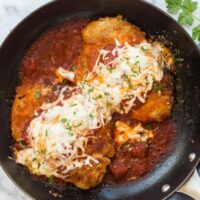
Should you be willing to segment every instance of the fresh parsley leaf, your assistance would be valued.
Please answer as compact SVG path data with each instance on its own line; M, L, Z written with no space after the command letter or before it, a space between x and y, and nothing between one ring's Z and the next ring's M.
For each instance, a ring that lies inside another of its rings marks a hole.
M182 25L190 25L191 26L193 24L194 20L191 14L192 13L183 12L179 15L178 20L178 22Z
M62 118L61 121L62 123L66 123L67 121L67 119L66 118Z
M95 87L90 86L89 90L88 88L88 93L89 93L93 92L94 88Z
M48 130L45 131L45 135L47 138L48 134Z
M182 2L182 0L166 0L167 6L167 11L172 14L176 14L181 8Z
M95 100L102 98L102 95L101 94L93 98Z
M156 85L156 90L157 92L161 91L163 87L161 83L156 83L155 87Z
M112 73L113 69L112 67L107 67L107 70L110 72L108 73Z
M193 12L197 9L197 7L198 3L196 1L188 0L184 0L183 3L182 8L183 6L183 11L192 13Z
M104 95L107 96L110 94L108 92L104 92Z
M50 176L48 180L49 185L50 184L53 184L54 182L54 176Z
M71 66L70 69L70 71L74 71L76 67L75 66Z
M73 103L69 105L72 107L77 106L77 103Z
M196 38L199 42L200 40L200 23L199 25L193 28L192 32L192 36L195 41Z
M42 95L41 95L40 91L36 91L35 93L35 97L36 99L40 99Z
M167 5L167 11L172 14L178 14L178 22L182 25L187 25L192 26L195 20L198 21L200 21L200 19L193 14L194 12L198 7L198 3L197 1L189 0L165 0L165 1ZM200 41L200 30L199 30L200 25L199 23L196 27L192 27L192 36L195 41L196 39L199 41ZM180 13L178 12L181 11Z
M148 129L152 129L152 125L153 124L149 123L145 125L145 128Z
M37 169L39 169L41 165L40 161L39 163L38 161Z
M22 148L22 149L26 147L26 143L22 140L20 140L19 143L20 148Z
M94 118L93 114L91 112L89 115L90 118Z
M74 128L80 127L82 124L82 122L78 123L80 124L74 125Z

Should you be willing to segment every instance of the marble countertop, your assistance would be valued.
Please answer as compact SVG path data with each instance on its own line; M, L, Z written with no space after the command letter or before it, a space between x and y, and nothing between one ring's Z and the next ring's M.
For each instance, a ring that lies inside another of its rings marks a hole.
M9 33L19 22L33 11L42 5L43 5L48 2L50 2L50 0L0 0L0 45ZM0 167L0 199L3 200L29 200L30 198L25 195L21 190L16 187L6 175L2 169ZM166 5L164 0L147 0L150 2L159 7L165 11L166 11ZM195 14L196 16L200 17L200 0L195 0L198 1L199 7ZM190 35L191 33L191 28L187 27L183 27L188 31ZM171 200L173 199L177 199L175 195ZM196 44L200 47L200 42ZM178 16L172 16L175 18Z

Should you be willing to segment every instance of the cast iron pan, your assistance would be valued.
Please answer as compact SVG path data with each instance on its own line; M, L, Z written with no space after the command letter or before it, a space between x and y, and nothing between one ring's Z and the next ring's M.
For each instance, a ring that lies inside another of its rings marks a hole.
M143 30L149 34L158 35L164 35L165 38L173 42L173 49L179 49L184 60L183 65L176 73L176 102L173 110L172 117L177 123L177 133L173 150L162 162L158 164L154 170L136 182L113 187L103 186L92 189L87 191L83 191L74 187L69 187L61 193L62 195L61 199L70 200L83 200L104 199L109 200L120 199L124 200L128 199L147 200L151 199L158 200L166 198L176 190L188 177L196 166L200 158L200 124L198 121L200 118L200 85L199 81L200 77L200 53L192 40L186 32L170 17L157 8L145 2L137 0L57 0L42 7L28 17L15 28L3 44L0 50L0 90L1 94L0 111L0 159L2 167L10 178L22 189L33 198L42 200L46 199L51 200L56 198L49 194L50 187L39 181L28 174L23 172L22 168L15 164L16 163L8 158L11 154L10 146L12 141L10 126L10 113L12 102L18 82L18 68L20 61L26 50L35 39L43 32L49 28L68 19L81 18L79 17L95 18L102 16L115 16L119 14L123 15L129 21L139 26ZM191 152L194 156L191 160ZM166 190L166 184L170 187Z

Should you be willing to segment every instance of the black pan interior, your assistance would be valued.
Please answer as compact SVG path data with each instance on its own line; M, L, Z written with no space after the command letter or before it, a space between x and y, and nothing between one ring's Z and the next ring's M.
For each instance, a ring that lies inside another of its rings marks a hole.
M198 132L200 128L198 121L200 118L200 85L199 81L200 73L200 54L197 48L186 32L171 18L158 9L143 1L136 0L132 1L128 0L75 0L59 0L51 3L43 7L24 20L9 36L2 46L0 52L0 130L0 159L2 167L13 180L18 185L28 194L35 199L57 199L49 193L50 188L31 176L22 172L21 167L17 166L14 161L7 158L11 154L10 147L11 143L10 118L10 110L15 92L15 88L18 83L18 68L20 61L26 50L30 45L39 35L50 27L69 19L84 17L92 19L101 16L115 16L119 14L123 15L129 21L139 26L143 30L151 35L162 35L167 39L173 43L172 48L180 50L180 57L184 58L182 65L176 72L176 103L173 110L172 118L176 121L178 128L177 135L175 139L176 144L172 153L150 173L136 182L116 187L107 187L109 186L100 187L87 191L83 191L73 187L70 187L63 191L61 199L70 200L78 200L107 199L111 200L118 199L137 199L141 200L150 198L156 200L162 199L167 197L187 178L199 161L200 153L199 149L200 145L200 135ZM197 154L193 162L189 161L188 157L191 152ZM162 185L169 184L171 188L166 192L162 192Z

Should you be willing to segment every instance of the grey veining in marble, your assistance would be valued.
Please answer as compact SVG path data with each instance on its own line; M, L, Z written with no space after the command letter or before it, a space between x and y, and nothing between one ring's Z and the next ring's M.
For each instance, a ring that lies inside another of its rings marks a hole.
M0 45L6 37L13 28L24 18L34 10L41 6L42 5L48 2L50 2L50 0L0 0ZM28 197L19 190L6 175L0 167L0 200L29 200L30 198ZM165 2L164 0L147 0L150 2L159 7L165 11L166 11L166 7ZM195 14L195 15L199 17L200 17L200 0L198 0L199 6L198 12L197 10ZM185 27L187 31L191 34L191 28L187 27ZM175 17L177 16L172 16ZM200 43L199 46L200 48Z

